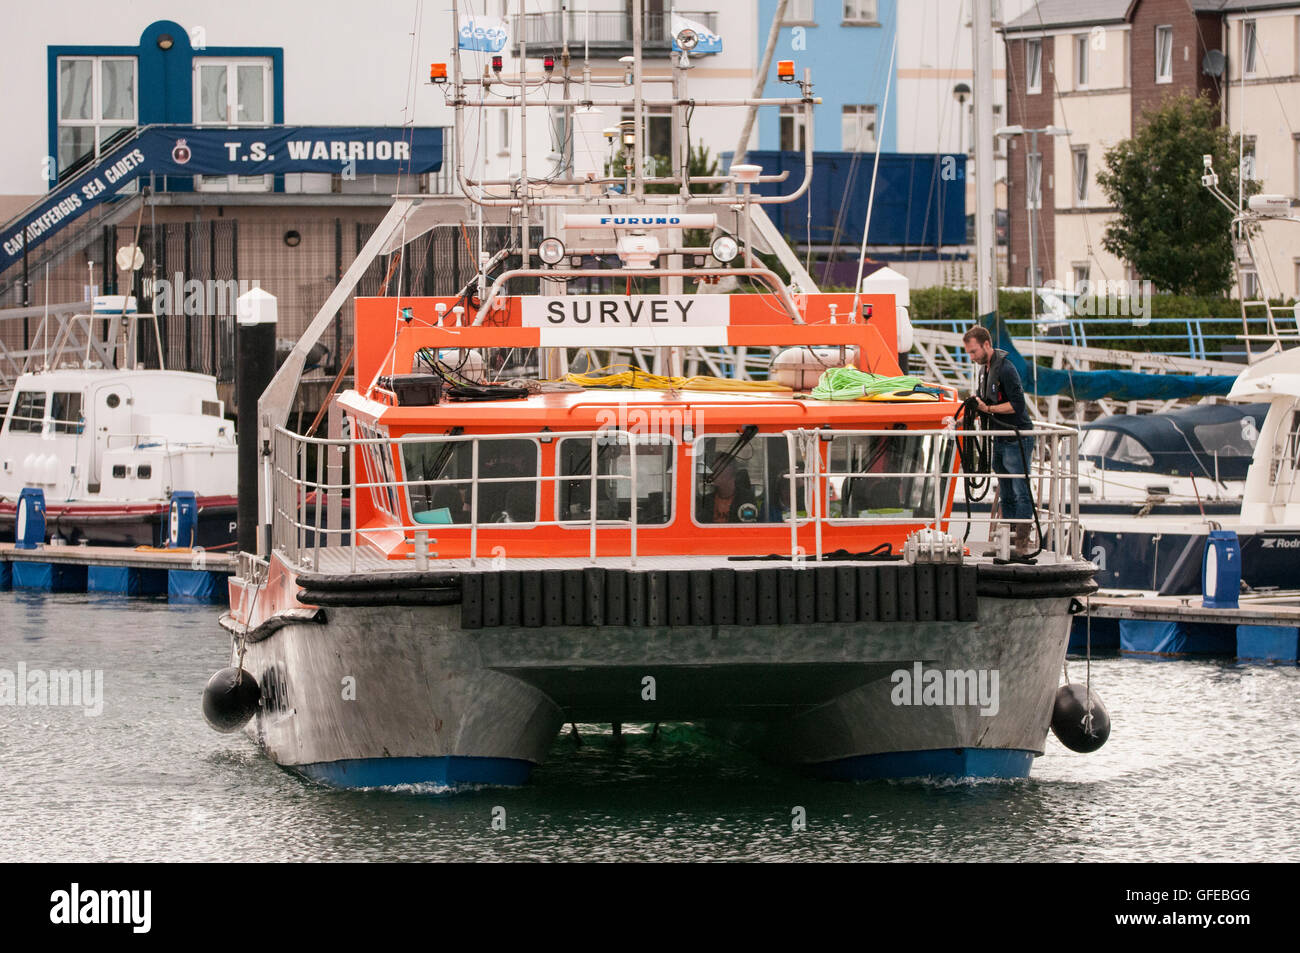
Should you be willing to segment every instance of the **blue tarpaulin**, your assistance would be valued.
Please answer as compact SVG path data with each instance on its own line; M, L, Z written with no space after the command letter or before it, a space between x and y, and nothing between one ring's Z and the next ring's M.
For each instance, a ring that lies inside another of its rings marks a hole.
M966 156L957 154L881 153L879 164L879 185L875 193L868 243L875 246L899 246L926 247L963 245L966 240ZM767 205L765 209L779 230L802 244L810 234L813 245L840 244L855 252L860 243L873 181L874 152L815 152L813 156L813 182L807 195L791 203ZM749 151L744 161L762 166L764 176L790 172L786 182L755 184L753 193L764 195L790 194L797 188L805 173L803 152ZM729 166L732 153L723 153L723 167ZM806 220L811 203L811 226Z
M1125 653L1170 657L1188 655L1211 655L1234 656L1236 652L1236 627L1231 625L1155 620L1125 619L1120 622L1121 650Z
M21 560L12 563L12 584L14 588L41 590L55 592L85 592L87 583L87 566L65 563L44 563Z
M168 571L164 569L144 569L122 566L109 566L93 565L88 567L87 580L87 591L113 593L133 596L162 595L168 592Z
M1241 624L1237 628L1237 658L1244 659L1270 661L1296 662L1300 652L1300 629L1294 626L1250 625Z
M198 570L173 570L168 571L168 594L169 602L224 603L228 598L227 578L224 574Z
M1104 398L1122 401L1147 399L1168 400L1205 396L1227 396L1237 377L1233 375L1209 375L1161 374L1114 370L1085 371L1053 369L1030 363L1018 352L1003 323L995 317L989 327L996 347L1004 350L1022 378L1025 390L1041 396L1064 395L1076 400L1093 400Z

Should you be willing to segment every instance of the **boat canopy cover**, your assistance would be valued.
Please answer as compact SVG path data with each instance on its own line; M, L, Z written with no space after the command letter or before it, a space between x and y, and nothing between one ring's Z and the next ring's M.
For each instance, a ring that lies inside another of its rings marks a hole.
M1268 404L1234 405L1197 405L1169 413L1140 415L1112 415L1099 418L1083 428L1080 456L1108 469L1133 470L1234 480L1244 479L1252 459L1256 441L1268 409Z
M1003 349L1019 372L1027 390L1041 396L1064 395L1076 400L1094 400L1106 398L1116 400L1171 400L1210 396L1227 396L1237 378L1233 375L1156 374L1114 370L1086 371L1049 368L1027 362L1018 351L1000 318L996 315L988 325L996 347Z

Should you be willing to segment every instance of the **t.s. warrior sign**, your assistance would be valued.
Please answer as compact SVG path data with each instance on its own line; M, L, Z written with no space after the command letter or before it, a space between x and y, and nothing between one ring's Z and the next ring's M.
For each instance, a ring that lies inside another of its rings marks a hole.
M442 129L434 127L286 127L223 129L168 125L147 127L135 137L50 194L12 226L0 233L0 272L22 258L24 247L35 247L92 208L117 197L128 184L144 176L190 177L196 175L280 175L288 173L337 173L347 175L421 174L439 171L442 164Z

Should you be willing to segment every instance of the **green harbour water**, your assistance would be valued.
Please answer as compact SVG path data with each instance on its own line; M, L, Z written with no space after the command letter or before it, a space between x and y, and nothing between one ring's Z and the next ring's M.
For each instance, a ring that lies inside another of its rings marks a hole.
M1300 798L1300 668L1243 664L1229 660L1151 661L1111 657L1092 661L1093 685L1110 709L1114 728L1108 745L1093 755L1072 754L1050 737L1030 780L970 783L923 781L843 783L810 780L756 759L692 725L665 725L654 739L646 726L628 726L620 744L605 725L580 726L580 745L565 730L529 786L440 796L422 791L338 791L320 787L274 765L244 734L219 735L208 728L199 709L203 684L229 657L215 608L89 595L0 592L0 668L102 670L104 710L94 718L73 707L0 705L0 861L411 861L504 860L959 861L1300 861L1300 833L1292 815ZM1083 662L1070 662L1071 677L1082 680Z

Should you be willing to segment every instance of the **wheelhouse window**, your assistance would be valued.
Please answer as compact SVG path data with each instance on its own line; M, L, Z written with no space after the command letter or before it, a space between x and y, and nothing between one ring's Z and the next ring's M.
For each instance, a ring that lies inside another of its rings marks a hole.
M807 517L813 489L808 471L801 458L797 458L792 496L788 441L784 436L756 436L746 440L743 434L701 438L696 443L695 461L694 513L696 522L702 524L735 523L786 523L792 518Z
M53 432L57 434L79 434L83 432L84 426L82 415L82 394L78 392L57 392L53 394L52 410Z
M1155 57L1156 75L1155 79L1157 83L1170 83L1173 79L1173 26L1157 26L1155 33Z
M1025 42L1025 62L1026 92L1030 94L1036 94L1041 92L1042 84L1042 39L1032 39Z
M46 403L46 394L42 391L20 391L15 398L9 429L11 433L39 433L43 432Z
M852 519L933 517L935 509L935 469L943 475L940 491L946 498L953 444L932 435L909 435L901 429L897 435L855 436L836 436L830 442L828 477L831 493L829 512L830 518Z
M474 511L474 447L478 445L477 523L534 523L537 518L539 490L540 459L537 441L522 438L502 440L455 441L406 444L401 447L413 522L436 524L468 524Z
M1133 436L1105 428L1096 428L1085 432L1080 444L1079 454L1083 457L1094 458L1099 462L1104 460L1105 464L1138 469L1152 468L1156 462L1150 452Z
M108 57L70 56L57 59L58 128L57 133L57 163L61 174L108 151L138 124L138 108L136 62L134 57Z
M1198 443L1212 453L1222 457L1253 457L1258 437L1258 430L1253 417L1246 416L1238 420L1219 423L1198 425L1193 428L1193 433Z
M394 517L398 516L397 493L391 455L391 445L366 443L358 446L358 454L363 472L359 474L359 480L367 484L374 506ZM357 427L358 437L365 439L381 439L387 436L375 428L359 423Z
M591 522L594 468L596 517L598 521L630 521L632 517L632 462L635 449L636 496L636 521L641 526L665 525L671 521L673 509L674 464L677 446L669 437L637 436L634 449L626 433L595 437L573 437L560 440L557 452L560 476L568 478L558 481L557 520L562 521Z

